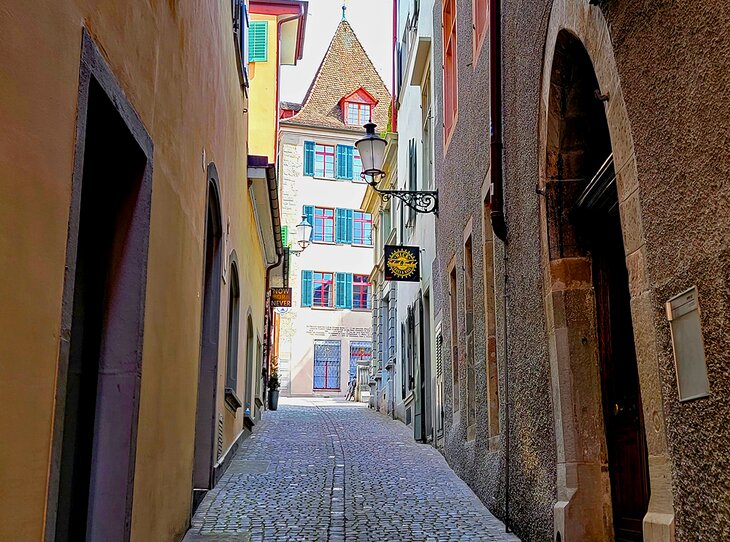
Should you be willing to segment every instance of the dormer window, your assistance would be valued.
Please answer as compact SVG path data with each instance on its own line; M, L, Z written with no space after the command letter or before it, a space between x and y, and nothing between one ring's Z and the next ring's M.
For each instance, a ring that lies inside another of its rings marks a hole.
M370 104L346 102L346 123L349 125L358 126L362 126L368 122L371 118L371 106Z
M345 96L340 101L340 105L342 109L343 121L346 125L360 128L365 124L371 121L372 117L372 110L378 102L372 95L363 88L360 88Z

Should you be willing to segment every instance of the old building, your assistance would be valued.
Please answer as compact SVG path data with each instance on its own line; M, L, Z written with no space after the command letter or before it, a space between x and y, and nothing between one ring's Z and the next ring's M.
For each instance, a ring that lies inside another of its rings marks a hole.
M246 52L249 31L245 2L112 2L62 1L47 5L10 2L3 6L0 111L5 127L0 143L3 166L0 241L3 247L1 298L0 395L4 401L2 430L9 445L0 446L0 540L181 540L199 496L214 484L238 443L247 433L245 421L261 404L266 285L282 256L275 167L247 157L250 72Z
M440 391L436 363L436 331L434 327L434 316L432 274L435 258L435 213L419 209L418 201L394 197L383 199L373 189L369 189L364 202L375 214L376 246L372 276L375 286L373 320L375 352L374 366L378 393L377 408L402 420L414 430L414 439L432 443L441 423ZM432 2L401 1L395 4L396 65L393 116L397 121L397 134L388 134L383 178L378 180L378 189L411 192L433 191L432 69L431 64ZM408 281L384 281L387 262L383 259L385 245L415 246L420 256L420 275Z
M436 304L443 307L443 350L446 386L444 454L495 513L506 519L524 541L645 540L722 540L730 533L730 498L726 423L730 411L726 316L730 217L727 146L721 138L730 117L730 106L715 91L728 84L723 64L730 41L728 24L711 24L727 9L718 3L643 3L573 0L533 3L444 0L434 6L434 53L436 101L435 168L440 200Z
M344 16L344 9L343 16L299 111L281 121L279 148L282 185L283 220L290 232L304 217L313 227L311 245L291 259L291 281L294 301L291 310L281 316L278 360L283 392L293 395L345 395L350 381L360 375L363 395L369 393L368 376L371 354L371 288L368 278L372 260L372 216L360 208L366 186L360 175L362 167L353 143L363 135L363 125L372 118L386 126L390 95Z

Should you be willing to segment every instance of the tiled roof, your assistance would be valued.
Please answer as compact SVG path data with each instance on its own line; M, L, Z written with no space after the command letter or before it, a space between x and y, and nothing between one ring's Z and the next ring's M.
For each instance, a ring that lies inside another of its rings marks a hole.
M384 131L388 123L388 112L391 97L386 87L348 22L343 19L338 27L303 102L301 111L289 118L281 120L281 125L297 125L362 132L362 128L345 125L343 118L343 113L339 103L341 99L362 87L378 101L372 112L373 121L378 125L378 129Z

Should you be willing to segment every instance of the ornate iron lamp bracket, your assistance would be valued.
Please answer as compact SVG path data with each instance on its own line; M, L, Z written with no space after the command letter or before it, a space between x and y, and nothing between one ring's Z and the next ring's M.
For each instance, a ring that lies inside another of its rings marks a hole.
M386 202L394 197L402 201L405 205L419 213L433 213L438 217L438 191L419 191L397 190L384 190L377 188L376 183L370 181L370 185L381 197L382 201ZM365 178L364 173L361 177Z

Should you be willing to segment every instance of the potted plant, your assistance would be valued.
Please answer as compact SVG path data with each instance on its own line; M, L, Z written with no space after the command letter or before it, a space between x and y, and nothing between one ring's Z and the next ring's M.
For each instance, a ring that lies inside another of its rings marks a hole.
M280 385L277 373L273 372L269 377L268 384L269 393L268 398L268 406L269 410L277 410L278 406L279 392Z

